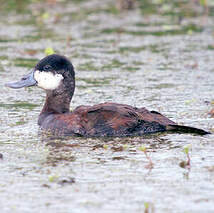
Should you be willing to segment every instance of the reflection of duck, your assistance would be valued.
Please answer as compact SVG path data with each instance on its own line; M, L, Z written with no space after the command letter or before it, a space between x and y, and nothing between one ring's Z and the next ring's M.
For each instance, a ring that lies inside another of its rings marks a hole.
M178 125L159 113L154 111L149 111L144 108L138 108L123 104L111 103L104 103L92 106L78 106L73 112L69 112L70 103L75 89L75 75L73 66L66 57L54 54L43 58L35 67L32 72L22 78L20 81L6 84L6 86L13 88L18 88L37 85L45 90L47 95L45 104L39 116L38 123L42 129L50 131L55 134L66 135L91 136L132 136L158 132L171 131L196 133L201 134L209 134L205 131L200 129Z

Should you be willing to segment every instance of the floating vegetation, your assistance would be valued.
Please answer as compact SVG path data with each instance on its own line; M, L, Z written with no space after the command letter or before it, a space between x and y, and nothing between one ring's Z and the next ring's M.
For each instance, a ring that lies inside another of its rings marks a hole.
M89 84L88 86L92 85L93 86L100 86L110 84L110 83L112 79L113 78L79 78L76 80L81 81L83 81L88 84Z
M17 11L19 13L25 13L30 11L27 8L30 3L32 3L32 0L11 0L3 1L5 0L0 0L1 7L5 10L1 10L6 13L14 11Z
M147 23L141 22L137 22L135 25L135 26L140 27L145 27L156 26L160 26L164 24L165 23L159 22L151 23L145 22Z
M72 58L81 58L88 59L95 58L95 57L89 54L84 53L80 53L76 52L72 54ZM80 66L81 66L81 65L80 64Z
M59 178L59 176L57 175L50 175L48 178L49 182L56 182Z
M6 43L13 42L17 42L19 40L15 39L1 38L0 39L0 43Z
M139 67L134 67L128 66L123 69L130 72L132 72L136 71L140 69Z
M131 52L138 53L142 51L148 50L152 52L157 53L162 52L166 50L166 43L164 43L160 45L151 44L153 45L137 46L138 47L127 46L121 47L119 48L119 52L123 54L124 53L129 53Z
M167 83L163 83L156 85L155 88L158 89L172 88L176 86L175 84Z
M8 56L6 56L2 55L1 57L0 55L0 60L7 60L8 58Z
M120 53L131 52L139 53L140 52L146 49L146 46L135 47L131 47L125 46L127 47L120 47L119 50Z
M207 13L212 14L212 1L200 0L202 1L194 1L190 3L189 1L176 1L166 0L164 1L160 0L156 1L144 0L138 0L141 11L143 15L155 14L159 14L164 16L181 17L195 17L199 15L204 14L208 15L209 14ZM199 5L200 6L202 10L198 10ZM208 11L208 6L211 11Z
M120 28L106 28L101 31L101 33L108 34L117 33L121 33L133 35L137 36L150 35L157 36L174 35L189 34L195 32L201 32L203 31L203 27L200 27L194 24L190 24L185 26L184 26L179 29L173 29L157 31L145 31L139 30L141 31L135 31L127 30Z
M124 65L125 65L125 63L118 61L120 60L114 59L110 62L112 63L107 64L103 66L102 66L101 70L106 70L110 71L115 68L118 68Z
M15 126L23 125L27 122L23 120L19 120L21 121L17 121L15 124Z
M46 55L50 55L55 53L55 52L52 47L47 47L44 52L45 52Z
M10 127L18 126L23 125L27 122L22 119L12 124L10 124Z
M106 151L109 147L107 144L104 144L103 147Z
M79 64L81 65L77 66L77 70L82 71L96 71L100 70L98 66L97 68L92 62L87 62L83 64Z
M27 58L17 58L13 60L14 65L20 67L33 68L38 61L38 59L34 59L30 58L31 59Z
M37 24L36 20L34 16L31 17L27 19L19 20L15 23L18 25L36 25Z
M214 45L208 45L207 48L209 50L214 50Z
M38 106L39 106L39 105L26 102L17 102L10 104L0 103L0 107L5 108L11 109L12 108L18 109L19 108L27 109L31 110Z

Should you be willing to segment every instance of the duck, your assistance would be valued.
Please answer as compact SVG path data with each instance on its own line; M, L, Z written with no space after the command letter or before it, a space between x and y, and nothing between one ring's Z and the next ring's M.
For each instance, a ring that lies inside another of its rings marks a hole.
M70 112L70 105L75 89L75 73L73 65L67 57L56 54L52 54L41 59L31 71L31 72L23 76L20 81L7 83L6 86L15 89L26 87L36 86L42 88L46 93L46 100L38 119L38 124L41 129L55 135L93 137L118 137L141 136L148 134L165 132L190 133L195 133L201 135L209 134L209 132L202 129L180 125L171 120L158 112L154 111L150 111L143 107L138 108L129 105L110 102L101 103L93 106L85 105L78 106L77 108Z

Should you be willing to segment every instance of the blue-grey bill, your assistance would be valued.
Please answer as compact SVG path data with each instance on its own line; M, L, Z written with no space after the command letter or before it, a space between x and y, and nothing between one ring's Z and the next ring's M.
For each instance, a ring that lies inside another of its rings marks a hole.
M33 71L26 75L22 77L20 81L7 83L4 85L11 88L16 89L24 87L28 87L33 86L37 84L37 82L34 78L34 69Z

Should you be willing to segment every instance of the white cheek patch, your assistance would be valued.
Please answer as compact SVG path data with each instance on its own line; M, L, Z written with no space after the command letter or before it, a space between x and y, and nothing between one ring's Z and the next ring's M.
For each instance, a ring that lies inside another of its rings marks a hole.
M64 77L60 74L54 74L51 72L41 72L38 70L36 70L34 74L34 77L37 82L37 85L42 88L46 90L53 90L57 88L60 84L63 78Z

